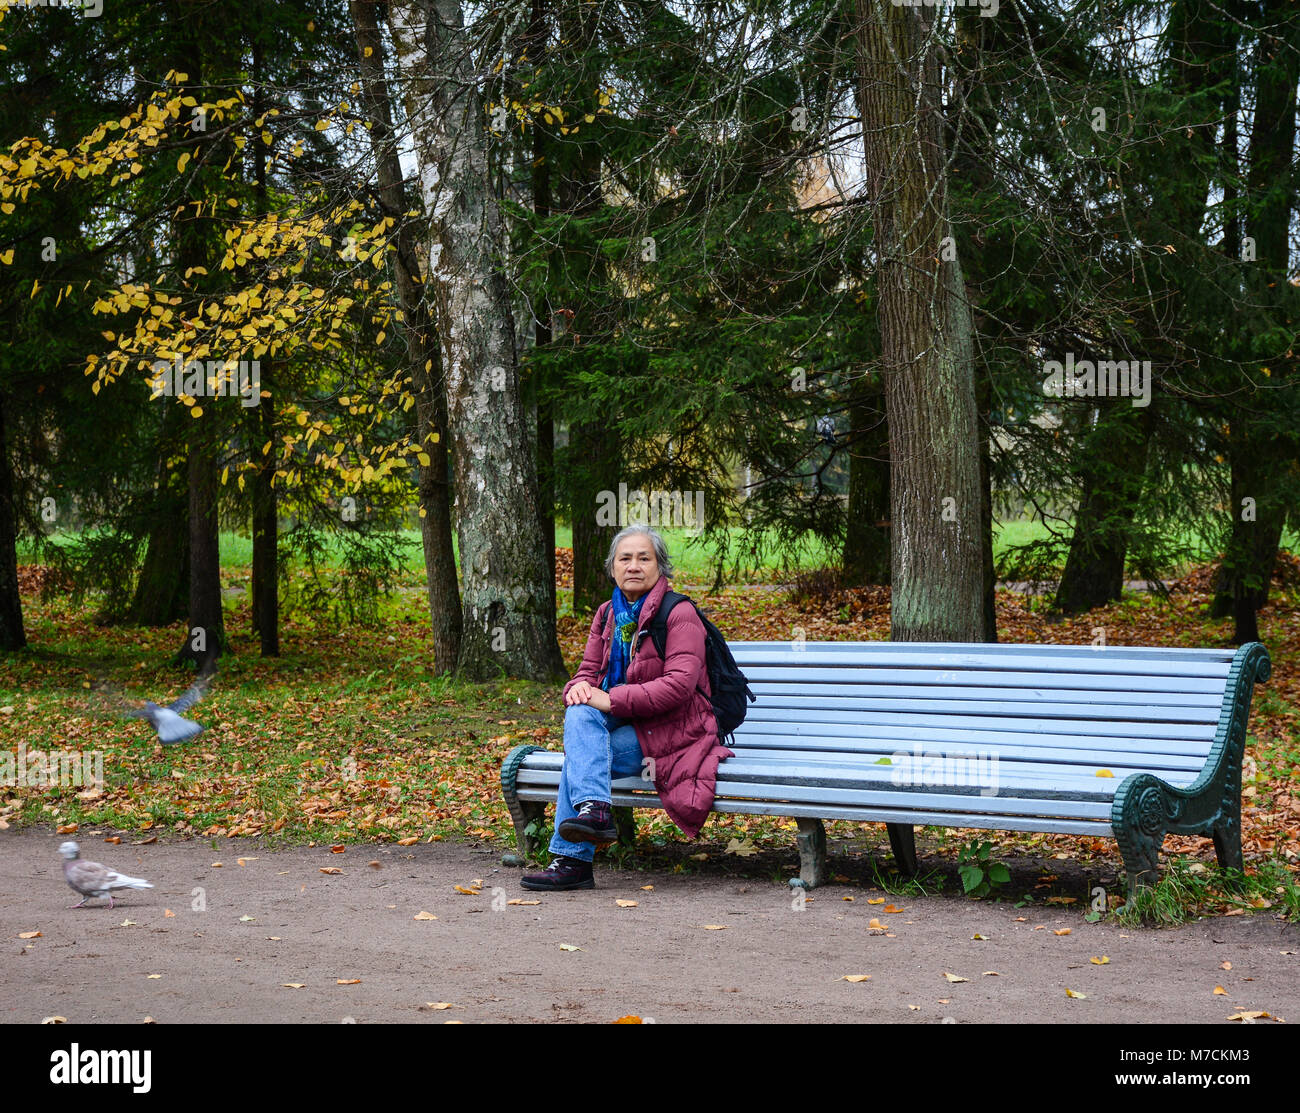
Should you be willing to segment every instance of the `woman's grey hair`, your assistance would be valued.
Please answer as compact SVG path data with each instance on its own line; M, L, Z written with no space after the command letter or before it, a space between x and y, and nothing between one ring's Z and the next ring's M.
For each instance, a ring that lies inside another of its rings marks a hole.
M613 538L605 564L605 572L613 579L614 560L615 554L620 543L631 535L646 535L652 543L660 575L670 577L673 571L673 566L668 554L666 543L657 531L645 525L633 524L619 531Z

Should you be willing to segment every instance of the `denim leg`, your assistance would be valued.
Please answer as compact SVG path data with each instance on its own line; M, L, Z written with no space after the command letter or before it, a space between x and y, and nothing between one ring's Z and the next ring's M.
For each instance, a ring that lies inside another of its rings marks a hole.
M595 844L569 842L558 835L559 824L576 815L576 805L589 800L611 802L611 778L640 772L642 757L634 726L627 724L609 731L610 716L585 703L566 708L564 740L565 758L557 794L555 832L549 845L550 853L587 861L593 860Z

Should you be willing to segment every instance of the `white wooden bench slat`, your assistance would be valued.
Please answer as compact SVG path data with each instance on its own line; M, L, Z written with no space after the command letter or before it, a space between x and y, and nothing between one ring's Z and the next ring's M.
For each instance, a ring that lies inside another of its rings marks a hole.
M895 660L899 651L915 654L939 656L957 654L1012 658L1047 654L1061 656L1097 656L1115 660L1131 657L1177 661L1204 659L1231 662L1235 650L1222 648L1146 647L1142 646L1035 643L969 643L893 642L885 640L847 641L806 642L803 652L845 656L879 655L891 661ZM728 644L734 655L792 652L792 642L729 640Z
M1018 815L1045 820L1058 819L1086 819L1103 822L1110 814L1110 801L1090 801L1009 797L1005 796L953 795L934 792L909 792L880 789L850 789L781 784L753 784L720 780L717 785L717 800L725 799L871 807L880 806L910 807L948 814L979 814ZM528 789L536 793L541 786L533 782ZM525 788L520 785L521 799Z
M1114 720L1092 720L1085 718L1053 719L1020 719L993 715L983 716L952 716L916 713L905 716L870 712L844 712L808 710L800 712L801 723L790 724L791 733L799 734L801 727L830 723L868 726L892 726L903 721L915 726L945 730L967 730L997 732L1014 731L1035 734L1092 734L1097 737L1130 737L1212 739L1216 728L1210 724L1145 723ZM763 716L758 705L753 704L750 711L755 723L773 721Z
M1167 675L1157 673L1116 674L1105 668L1071 668L1061 661L1061 667L1036 669L1025 672L1001 671L1005 686L1053 686L1102 690L1111 687L1126 691L1161 690L1213 691L1214 685L1204 686L1206 680L1217 682L1221 691L1228 670L1215 664L1194 667L1199 671ZM789 681L792 669L798 669L803 681L813 683L889 682L898 684L919 683L951 684L969 680L974 674L998 673L985 667L969 671L954 667L944 669L918 668L916 681L909 680L907 669L890 668L891 676L883 677L868 665L858 663L806 662L774 662L750 663L738 661L738 665L751 682ZM1025 677L1029 685L1016 683L1015 677Z
M1231 656L1160 659L1147 657L1119 658L1099 649L1089 653L1054 654L1041 652L1016 656L994 653L969 653L933 654L916 651L916 647L893 644L894 652L879 657L892 670L915 669L941 673L980 670L1006 673L1079 674L1133 678L1158 677L1225 678L1231 666ZM869 655L830 653L809 646L802 651L789 649L773 652L746 654L742 648L732 647L738 666L748 675L750 669L791 668L853 673L873 668Z
M960 826L970 828L1090 835L1103 838L1113 834L1110 823L1084 820L1047 820L1015 815L963 815L960 824L953 823L953 813L880 808L855 808L822 804L817 807L817 816L829 820L916 825ZM802 817L809 813L806 805L718 799L712 810L722 813ZM655 808L660 806L657 796L616 789L611 795L614 806ZM554 792L534 791L520 786L518 800L541 803L554 803Z
M1085 786L1094 781L1094 794L1112 796L1123 778L1134 772L1154 772L1172 783L1190 783L1203 767L1204 760L1165 758L1159 754L1116 755L1104 765L1088 762L1042 758L1031 763L998 758L999 777L1007 783L1034 783L1040 780L1076 780ZM759 751L737 748L734 756L719 766L719 779L733 778L739 768L772 767L792 768L798 765L819 776L837 776L836 771L867 772L872 776L887 779L893 769L905 766L903 761L891 761L890 765L880 765L879 756L890 757L888 753L880 755L865 753L810 753L806 751ZM525 783L536 773L546 773L548 782L557 783L562 762L558 753L554 760L538 758L519 774L519 783ZM966 752L951 747L945 752L951 756L977 757L977 750L973 746ZM1098 777L1100 768L1110 772L1112 777ZM907 754L909 761L915 765L915 755Z
M751 724L747 721L735 735L736 745L774 748L855 749L861 743L878 747L880 752L911 748L913 744L941 747L949 743L968 742L983 748L1018 747L1024 751L1070 749L1089 752L1098 748L1100 742L1095 736L1057 734L901 727L877 725L854 731L852 724L809 724L761 722ZM1158 753L1199 756L1203 763L1211 744L1205 739L1153 739L1140 737L1114 737L1105 739L1105 749L1113 751L1147 750Z
M995 687L988 684L939 685L877 684L798 685L763 682L749 684L759 701L768 703L791 696L826 700L892 698L900 696L927 700L1036 701L1051 704L1088 704L1100 698L1094 687L1076 689L1064 688ZM1143 706L1212 709L1217 715L1221 702L1221 692L1133 692L1107 690L1103 697L1106 703Z
M867 698L830 698L818 696L774 696L756 691L757 700L749 714L757 719L778 717L773 713L789 710L823 710L851 713L868 711L904 715L915 713L980 716L990 714L1051 719L1068 718L1095 720L1118 720L1130 722L1218 723L1219 707L1183 707L1101 703L1076 703L1068 704L1039 702L917 699L894 696Z
M896 768L876 766L814 768L810 763L749 763L734 757L719 772L717 793L734 796L729 787L740 784L816 787L831 789L883 789L904 792L910 796L930 793L941 796L981 795L979 784L960 787L937 784L913 787L895 785L890 777ZM981 773L995 772L991 784L999 799L1021 796L1028 799L1085 799L1091 801L1111 801L1122 778L1097 778L1094 773L1049 766L1013 771L999 765L995 771L983 767ZM1123 770L1123 776L1138 772L1151 772L1164 777L1169 783L1184 786L1195 780L1196 772L1182 770L1172 773L1143 766ZM559 770L534 771L526 778L521 776L519 784L557 786L560 778Z

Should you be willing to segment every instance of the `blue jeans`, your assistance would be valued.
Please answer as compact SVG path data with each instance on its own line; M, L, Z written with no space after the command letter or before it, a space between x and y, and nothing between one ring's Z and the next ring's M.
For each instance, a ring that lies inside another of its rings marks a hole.
M551 854L589 861L594 857L595 845L591 843L574 843L559 837L559 825L576 814L576 806L587 801L611 802L611 779L642 773L643 756L634 726L587 704L576 704L566 708L564 731L565 757L558 789L554 834L549 845Z

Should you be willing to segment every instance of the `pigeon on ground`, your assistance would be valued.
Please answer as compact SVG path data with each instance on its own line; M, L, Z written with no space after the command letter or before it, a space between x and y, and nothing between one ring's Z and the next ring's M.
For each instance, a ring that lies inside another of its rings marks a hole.
M153 888L152 884L144 880L123 875L97 862L79 859L79 845L74 841L66 841L58 848L64 860L63 867L65 879L72 888L83 896L82 901L70 908L81 908L90 897L108 898L110 908L114 907L112 889L142 889Z
M198 677L195 682L177 700L163 708L151 701L146 701L145 706L125 713L127 718L147 718L155 729L163 746L187 740L199 734L205 728L200 724L184 717L181 713L200 701L216 670L214 666L211 670Z

